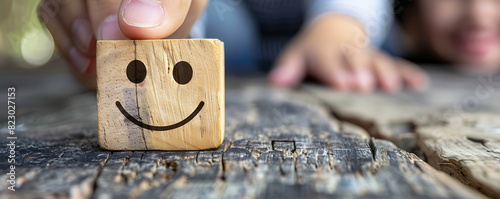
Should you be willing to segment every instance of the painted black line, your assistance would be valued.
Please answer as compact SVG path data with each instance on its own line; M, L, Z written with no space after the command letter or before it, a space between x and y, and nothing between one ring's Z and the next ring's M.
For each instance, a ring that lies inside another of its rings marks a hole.
M123 107L119 101L115 101L117 102L115 103L117 107L125 117L133 123L143 128L155 131L165 131L174 129L182 126L189 122L191 120L200 112L204 105L204 101L201 101L196 109L188 117L181 121L177 123L171 125L165 126L156 126L145 124L139 121L129 114Z

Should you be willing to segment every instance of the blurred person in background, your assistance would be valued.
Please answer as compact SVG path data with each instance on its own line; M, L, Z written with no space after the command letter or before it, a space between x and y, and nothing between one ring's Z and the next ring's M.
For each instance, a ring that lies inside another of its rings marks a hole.
M436 63L449 65L468 73L477 73L481 74L490 73L497 73L500 69L500 1L496 0L416 0L399 16L399 21L402 25L400 36L395 36L390 38L403 38L399 40L388 40L391 44L388 50L418 63Z
M73 1L57 0L43 0L39 8L39 15L48 28L61 55L68 60L75 75L87 88L95 89L95 40L136 39L187 38L191 35L195 37L213 37L221 39L226 45L226 65L229 72L251 73L257 70L266 71L271 70L269 77L274 85L288 87L297 86L307 75L335 89L368 92L378 88L390 92L397 91L406 85L413 89L419 90L425 87L426 77L415 65L400 59L391 57L377 50L384 38L393 18L392 1L386 0L213 0L204 14L199 18L207 3L207 0L77 0ZM191 30L196 21L195 29Z
M248 0L233 4L222 4L217 1L212 1L207 10L201 17L199 21L203 21L203 28L198 28L199 24L195 24L195 30L199 29L206 30L201 37L216 37L225 42L227 53L226 61L229 71L239 73L250 73L255 70L266 71L271 71L269 76L271 81L274 85L287 87L295 86L302 82L306 76L310 76L322 83L336 89L367 92L380 88L385 91L394 92L402 88L405 84L413 89L420 90L426 86L426 78L418 68L412 64L403 60L391 57L377 50L385 38L387 32L392 24L393 15L392 1L384 0L317 0L313 1L301 0L286 1Z

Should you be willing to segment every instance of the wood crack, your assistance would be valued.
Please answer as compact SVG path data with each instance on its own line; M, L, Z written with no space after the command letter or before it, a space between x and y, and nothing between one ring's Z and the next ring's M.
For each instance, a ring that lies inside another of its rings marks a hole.
M97 169L97 171L92 180L92 193L91 193L89 198L95 198L95 189L96 191L98 187L97 183L97 179L98 180L101 174L101 172L106 164L109 158L112 156L113 152L109 153L111 154L108 154L104 161L101 164Z
M371 137L368 142L368 144L370 148L373 161L377 161L377 157L376 159L377 153L377 148L375 142L375 138Z
M140 112L140 108L138 96L138 86L139 85L135 84L135 94L137 110L138 119L143 122L144 122L141 116ZM142 137L144 144L145 149L148 150L147 141L145 137L144 129L142 127L141 129ZM137 60L137 47L135 39L133 42L134 46L134 60ZM137 74L136 72L136 77L138 80Z
M483 198L479 194L460 183L450 176L436 170L415 156L396 147L391 143L370 137L364 130L335 119L321 105L302 101L301 96L310 97L306 92L296 96L273 88L248 88L227 90L226 114L226 135L224 144L218 150L198 151L123 151L109 153L81 138L81 132L64 129L56 134L37 129L35 133L26 133L29 137L22 139L28 141L19 143L19 148L26 149L30 154L22 154L23 163L19 168L19 180L26 180L15 197L23 198L68 196L70 187L86 185L88 179L93 179L92 185L88 182L90 198L207 198L270 198L274 197L293 198L330 198L334 197L379 198ZM81 118L82 113L75 113L79 122L85 121L84 126L95 127L95 118ZM65 124L58 128L75 127L69 120L60 120ZM276 115L274 109L286 111L286 119ZM465 147L480 145L467 140ZM79 103L66 103L62 106L75 106ZM53 166L45 167L44 163L52 161ZM97 135L93 135L92 142L97 143ZM5 148L0 148L0 153L8 153ZM62 157L58 157L62 151L67 151ZM10 195L0 192L0 197ZM60 111L74 113L66 109Z

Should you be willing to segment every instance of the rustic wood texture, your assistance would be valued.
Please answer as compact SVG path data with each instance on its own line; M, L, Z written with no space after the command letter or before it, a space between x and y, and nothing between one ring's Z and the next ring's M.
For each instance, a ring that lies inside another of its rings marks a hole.
M398 94L388 94L378 93L367 95L358 93L336 92L324 87L312 85L303 86L302 90L309 93L322 101L338 119L356 124L368 131L374 137L390 140L403 149L420 154L434 167L455 177L465 184L491 197L500 198L499 180L500 172L500 155L498 142L499 138L498 132L494 130L500 126L500 110L498 102L500 96L497 91L500 86L497 82L498 77L490 75L482 76L465 76L448 72L430 71L431 79L433 83L429 89L422 93L405 92Z
M369 132L372 136L383 139L389 140L406 150L410 151L414 151L416 146L416 138L411 129L411 123L413 119L433 112L432 107L427 106L423 106L417 102L402 98L394 97L379 93L368 94L364 94L348 92L334 92L332 89L317 85L305 85L301 89L322 100L325 106L330 107L332 114L340 120L350 122L360 126Z
M327 110L312 97L299 93L247 86L242 88L228 89L226 93L226 137L222 146L215 150L196 151L108 151L100 149L98 143L95 93L86 93L66 98L65 103L24 114L18 132L19 163L16 171L18 188L16 192L1 190L0 197L19 198L49 197L57 198L153 198L157 197L174 198L321 198L344 197L381 198L483 198L484 196L468 188L449 176L436 170L413 154L399 149L390 142L371 138L364 130L354 125L334 119ZM8 165L4 160L0 165L3 171ZM0 153L6 153L6 147L1 147ZM6 187L6 181L0 181L0 186ZM0 144L5 145L7 140L1 140Z
M500 122L500 115L488 113L469 113L454 118L444 117L441 115L433 115L421 120L416 130L418 137L418 141L419 147L431 165L439 169L458 179L465 184L480 191L491 198L500 198Z
M151 40L99 41L97 45L97 69L98 91L97 95L99 134L100 147L111 150L194 150L219 148L224 137L224 52L223 43L215 39L186 39L184 40Z

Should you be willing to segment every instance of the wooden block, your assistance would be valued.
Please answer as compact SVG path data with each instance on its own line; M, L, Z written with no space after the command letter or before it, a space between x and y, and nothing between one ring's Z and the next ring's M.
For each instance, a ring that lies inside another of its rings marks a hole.
M218 148L222 144L224 136L224 50L222 41L214 39L186 39L182 40L143 40L97 41L97 78L98 90L97 94L99 141L101 148L111 150L197 150Z

